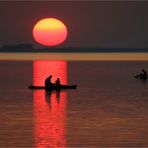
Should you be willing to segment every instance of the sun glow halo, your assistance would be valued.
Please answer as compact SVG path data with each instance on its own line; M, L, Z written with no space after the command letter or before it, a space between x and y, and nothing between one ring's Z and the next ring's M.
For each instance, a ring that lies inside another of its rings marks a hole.
M54 46L60 44L64 42L67 36L67 29L63 22L60 21L54 18L47 18L43 19L36 23L33 29L33 36L36 41L41 44L47 46Z

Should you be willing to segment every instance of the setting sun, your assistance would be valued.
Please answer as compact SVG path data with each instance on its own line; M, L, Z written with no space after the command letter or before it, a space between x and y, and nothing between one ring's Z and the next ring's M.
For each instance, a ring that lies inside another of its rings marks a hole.
M67 29L63 22L59 21L58 19L52 18L46 18L41 20L36 23L33 29L33 36L35 40L36 41L41 44L47 46L54 46L60 44L64 42L67 36Z

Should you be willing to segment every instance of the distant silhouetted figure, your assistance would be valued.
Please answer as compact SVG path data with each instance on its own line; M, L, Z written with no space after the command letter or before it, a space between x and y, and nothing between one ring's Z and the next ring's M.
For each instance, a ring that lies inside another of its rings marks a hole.
M60 79L58 77L56 81L55 80L55 84L58 88L61 84L60 83Z
M48 89L52 87L53 85L51 81L52 75L51 75L45 79L45 85L46 89Z
M143 69L142 68L143 75L146 76L147 74L147 72Z

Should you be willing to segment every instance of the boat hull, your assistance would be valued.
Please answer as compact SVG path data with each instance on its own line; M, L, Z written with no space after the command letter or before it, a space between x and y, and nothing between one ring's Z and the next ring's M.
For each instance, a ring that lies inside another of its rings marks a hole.
M77 87L77 85L61 85L57 87L58 86L54 86L50 88L46 88L45 86L35 86L31 85L30 87L29 85L29 89L45 89L47 91L56 90L69 89L76 89Z
M148 75L144 75L138 74L140 75L136 75L135 78L138 79L145 79L143 80L148 79Z

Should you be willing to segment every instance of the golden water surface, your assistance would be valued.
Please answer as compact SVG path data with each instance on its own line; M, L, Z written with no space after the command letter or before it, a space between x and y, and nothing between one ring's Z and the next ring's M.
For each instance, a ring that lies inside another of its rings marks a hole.
M148 60L148 53L0 53L0 60L62 60L79 61L83 61L88 60L93 61L106 60L113 60L118 61L116 60L129 61L134 61L138 60L139 61L143 61Z

